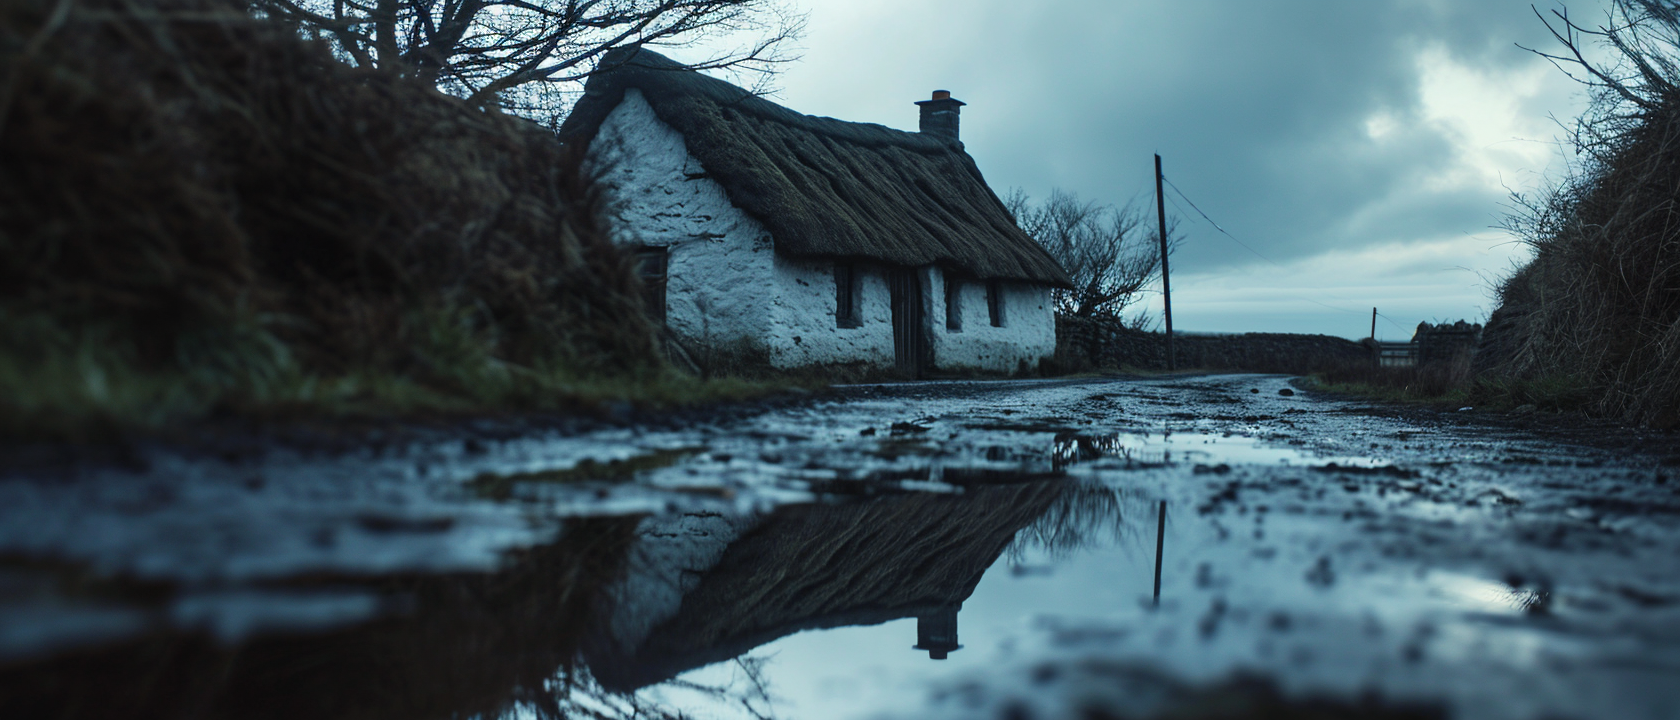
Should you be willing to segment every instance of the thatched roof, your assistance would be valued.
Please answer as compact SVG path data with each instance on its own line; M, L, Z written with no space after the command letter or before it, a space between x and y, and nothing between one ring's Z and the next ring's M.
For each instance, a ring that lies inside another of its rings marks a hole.
M626 49L610 53L601 61L606 70L591 77L582 97L560 131L565 140L587 142L630 87L640 89L660 119L684 135L688 150L726 191L733 203L770 229L777 251L796 256L851 257L905 266L937 265L981 278L1004 278L1071 286L1064 269L1017 226L959 142L870 124L803 115L766 100L730 83L700 74L651 51Z
M1055 481L1010 485L972 486L962 495L907 494L848 504L819 504L785 507L733 543L683 598L681 608L626 653L602 643L584 654L593 675L608 689L625 692L669 679L687 670L741 655L755 647L803 630L874 624L961 605L1019 530L1044 513L1067 488Z

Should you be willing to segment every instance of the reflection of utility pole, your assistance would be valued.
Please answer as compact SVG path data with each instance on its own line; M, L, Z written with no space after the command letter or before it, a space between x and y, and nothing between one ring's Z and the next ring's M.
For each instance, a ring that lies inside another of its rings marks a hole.
M1163 187L1162 160L1160 154L1155 154L1155 167L1157 179L1157 199L1160 243L1160 258L1162 271L1164 312L1166 339L1167 369L1171 371L1176 370L1170 297L1167 226L1165 220Z
M1155 565L1153 600L1154 605L1159 606L1161 582L1161 573L1164 543L1164 526L1166 518L1167 508L1167 501L1163 500L1159 503L1157 545Z
M940 608L918 616L917 630L918 642L914 649L927 650L931 659L940 660L947 659L949 652L962 648L958 643L957 620L960 604Z

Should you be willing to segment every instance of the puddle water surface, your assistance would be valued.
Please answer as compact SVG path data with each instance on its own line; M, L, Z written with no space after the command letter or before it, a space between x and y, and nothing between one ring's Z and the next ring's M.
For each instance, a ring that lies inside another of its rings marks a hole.
M0 483L0 700L53 702L53 688L76 688L120 710L84 716L322 717L326 716L783 718L1079 716L1087 705L1118 711L1196 692L1247 672L1288 697L1377 698L1450 707L1458 717L1493 720L1561 716L1672 717L1671 678L1680 674L1679 514L1641 513L1673 494L1652 463L1478 431L1355 415L1333 402L1285 393L1284 378L1226 376L1162 381L1095 380L854 388L846 399L764 414L729 426L608 430L589 437L520 438L490 447L461 441L339 460L284 456L255 467L165 455L138 477L111 470L53 481L27 478Z

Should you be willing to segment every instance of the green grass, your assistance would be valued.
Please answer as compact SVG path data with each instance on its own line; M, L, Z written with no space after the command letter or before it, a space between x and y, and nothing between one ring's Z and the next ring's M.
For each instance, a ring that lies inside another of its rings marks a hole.
M1543 411L1562 412L1591 411L1595 397L1603 392L1593 388L1591 384L1575 377L1557 374L1552 374L1533 378L1518 378L1498 377L1478 380L1470 390L1469 397L1477 406L1495 409L1511 409L1527 406Z
M1327 382L1320 374L1308 377L1308 387L1315 390L1344 395L1350 395L1387 402L1436 405L1455 405L1462 406L1469 401L1469 392L1462 388L1441 392L1429 391L1406 385L1391 385L1378 382Z
M1464 354L1452 361L1409 367L1381 367L1366 361L1341 363L1309 375L1309 381L1313 389L1391 402L1439 405L1465 404L1469 399L1472 386L1469 370L1470 355Z
M1589 384L1570 376L1555 374L1526 379L1503 377L1472 377L1468 370L1468 357L1457 362L1410 368L1383 368L1366 365L1350 365L1310 375L1308 381L1311 389L1387 402L1452 407L1470 406L1486 410L1505 411L1527 406L1540 410L1559 412L1581 411L1588 409L1594 394Z
M131 331L111 324L0 310L0 435L17 439L98 440L120 432L163 430L224 417L273 422L465 417L540 411L596 413L612 404L627 403L640 409L665 409L765 397L796 385L782 380L717 377L703 380L677 371L653 357L611 373L577 369L581 364L556 351L527 366L496 358L494 338L453 310L417 311L404 348L391 354L414 359L406 364L354 363L341 373L307 369L294 356L274 322L255 317L183 333L171 357L149 357L136 346Z

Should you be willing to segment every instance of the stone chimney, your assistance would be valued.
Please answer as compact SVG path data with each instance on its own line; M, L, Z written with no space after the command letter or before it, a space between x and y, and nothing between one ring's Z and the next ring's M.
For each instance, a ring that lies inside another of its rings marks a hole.
M961 603L939 607L918 616L917 630L918 642L914 649L928 651L930 659L943 660L948 658L949 653L963 647L958 642L958 615Z
M967 103L952 98L948 90L935 90L930 100L919 101L914 103L920 107L920 116L919 129L921 133L932 135L951 141L959 141L959 119L960 107Z

